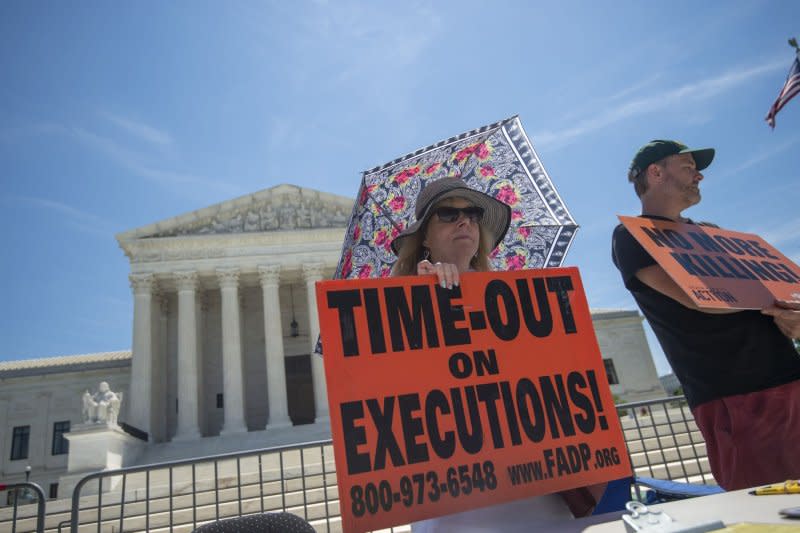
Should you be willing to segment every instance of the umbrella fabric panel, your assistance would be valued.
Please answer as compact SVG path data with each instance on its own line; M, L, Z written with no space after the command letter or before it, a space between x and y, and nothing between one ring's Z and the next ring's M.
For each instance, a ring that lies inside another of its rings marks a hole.
M560 266L577 226L558 195L528 140L519 126L518 119L513 119L496 130L485 142L490 158L473 157L480 163L468 169L469 174L461 177L471 186L480 189L512 207L512 222L505 239L491 254L493 268L500 270L514 270L524 268L539 268Z
M577 226L541 164L517 117L459 135L365 172L343 245L343 253L335 274L336 278L387 277L395 260L390 244L400 231L413 221L415 200L420 191L428 182L447 176L459 176L472 187L495 197L512 207L512 223L506 238L490 256L495 269L537 268L560 265L574 236Z

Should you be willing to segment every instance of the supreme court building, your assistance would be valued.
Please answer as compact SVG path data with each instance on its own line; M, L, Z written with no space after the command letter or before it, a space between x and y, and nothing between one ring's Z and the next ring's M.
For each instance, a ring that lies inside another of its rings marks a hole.
M330 433L323 361L312 353L319 333L314 283L332 276L339 258L354 199L284 184L119 234L117 240L130 261L133 314L131 351L0 362L0 482L21 481L29 465L32 478L53 498L69 498L63 476L73 473L76 427L82 426L81 395L104 381L122 397L119 423L144 439L115 456L114 465L127 466L329 438ZM592 317L613 393L624 402L664 396L637 311L593 310Z

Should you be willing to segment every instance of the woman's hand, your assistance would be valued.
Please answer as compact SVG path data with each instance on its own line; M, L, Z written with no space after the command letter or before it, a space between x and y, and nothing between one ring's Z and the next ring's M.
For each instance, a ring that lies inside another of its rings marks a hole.
M427 260L422 260L417 265L417 275L436 274L439 283L442 288L447 288L451 289L455 286L459 286L459 272L456 264L438 262L434 264Z

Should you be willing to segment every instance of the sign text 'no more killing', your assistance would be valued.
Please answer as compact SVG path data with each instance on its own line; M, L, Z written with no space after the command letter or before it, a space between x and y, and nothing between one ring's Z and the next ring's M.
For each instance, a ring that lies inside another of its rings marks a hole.
M700 308L762 309L772 305L776 299L800 304L800 268L776 249L757 235L732 231L705 225L688 224L638 217L618 216L620 220L633 236L693 301Z
M437 285L433 276L414 276L385 279L324 281L316 286L342 517L345 531L365 531L629 476L629 462L577 268L463 274L460 286L445 290Z

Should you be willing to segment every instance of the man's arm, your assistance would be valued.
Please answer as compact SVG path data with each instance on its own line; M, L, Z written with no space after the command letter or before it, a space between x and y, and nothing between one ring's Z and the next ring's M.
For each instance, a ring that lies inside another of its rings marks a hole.
M656 264L638 270L635 275L637 279L651 288L672 299L690 309L710 314L729 314L739 312L739 310L731 309L715 309L699 308L668 274L662 267Z
M688 295L678 286L666 272L636 240L624 226L620 224L615 229L612 241L612 258L622 274L626 287L633 292L637 290L636 284L641 283L681 304L687 308L709 314L729 314L739 311L726 309L699 309ZM632 284L634 277L637 282Z
M729 314L741 311L733 309L715 309L699 308L659 265L653 265L636 271L637 279L651 288L669 297L688 308L710 314ZM773 317L776 325L783 334L791 339L800 338L800 305L786 301L777 300L773 306L763 309L762 313Z

